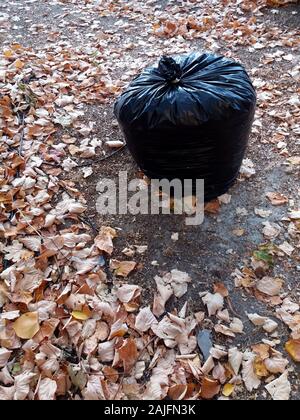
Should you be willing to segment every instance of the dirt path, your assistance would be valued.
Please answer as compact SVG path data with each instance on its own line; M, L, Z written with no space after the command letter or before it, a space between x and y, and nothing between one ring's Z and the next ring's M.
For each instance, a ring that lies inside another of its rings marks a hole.
M300 286L299 234L292 235L289 229L288 211L300 209L299 177L300 166L289 164L288 158L299 155L300 139L299 102L295 98L299 93L299 47L294 40L299 34L299 6L293 5L278 9L265 8L253 13L250 9L224 8L218 2L213 11L210 2L150 1L143 2L67 1L31 1L21 0L14 2L3 0L0 5L0 42L5 49L14 41L31 48L42 57L47 53L59 54L60 49L77 51L88 56L101 71L108 84L123 88L138 71L164 53L172 54L206 50L211 50L237 59L245 65L258 90L258 108L247 157L253 162L256 172L250 179L239 180L229 193L232 197L229 204L222 204L217 214L208 214L203 225L196 227L186 227L184 216L101 216L96 213L96 184L102 178L117 179L119 171L128 171L130 178L141 176L127 149L106 160L99 162L94 158L82 159L76 154L70 157L79 165L93 168L93 173L84 179L81 167L71 169L63 178L72 180L83 194L88 206L86 214L98 231L102 225L118 228L118 236L115 241L114 258L124 259L123 248L146 244L149 249L142 255L137 254L133 257L139 264L138 269L126 281L143 287L143 305L151 304L155 287L154 278L175 268L188 273L192 279L187 295L178 300L171 298L166 309L180 308L187 301L190 312L204 311L204 306L198 292L211 290L213 283L223 282L229 291L231 304L229 310L231 316L239 316L245 327L245 333L232 340L219 334L214 336L214 343L238 345L243 350L261 341L266 335L250 322L245 313L255 313L275 319L276 306L268 304L249 289L235 287L233 272L251 266L251 256L263 244L281 245L285 240L296 248L292 255L275 256L275 266L264 274L284 279L284 288L299 304ZM82 124L94 124L89 136L103 142L96 150L96 159L112 152L104 143L108 140L118 140L122 138L113 116L114 97L110 94L106 103L86 103L77 106L84 113ZM183 33L170 30L160 37L154 34L164 20L175 21L180 27L181 21L206 16L206 28L201 32L194 31ZM62 135L69 134L77 138L75 145L79 145L83 137L77 130L61 127L55 135L54 144L60 144ZM263 224L266 220L281 227L280 235L270 240L263 235ZM299 399L299 366L294 365L291 373L292 399ZM288 197L289 202L281 206L273 206L266 197L267 192L278 192ZM281 351L289 336L288 328L280 323L275 341L279 337ZM266 392L255 394L244 391L241 396L249 398L266 398ZM263 209L272 212L265 220L254 209ZM241 16L245 19L234 28L233 21ZM171 239L172 233L178 233L178 242ZM209 21L212 15L216 23Z

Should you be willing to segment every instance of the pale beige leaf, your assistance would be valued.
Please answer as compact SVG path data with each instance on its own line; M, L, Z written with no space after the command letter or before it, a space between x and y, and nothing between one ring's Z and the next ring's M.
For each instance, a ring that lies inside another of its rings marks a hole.
M280 357L272 357L274 358L269 358L264 361L264 363L268 371L274 374L279 373L284 373L285 370L289 362L288 360Z
M112 228L108 227L101 227L99 235L94 239L95 244L99 250L103 251L110 255L112 254L113 250L113 240L116 236L116 230Z
M5 367L9 359L12 352L12 351L5 349L7 348L1 347L0 348L0 368Z
M288 379L288 372L286 371L278 378L271 382L267 385L265 387L271 396L273 400L289 400L290 398L291 389L291 385Z
M140 331L143 332L148 331L148 330L153 324L157 323L157 320L153 314L149 307L147 307L141 309L136 318L135 324L135 328Z
M19 338L25 339L29 339L33 338L35 334L39 331L40 328L38 316L38 312L29 312L24 314L14 322L13 327L14 330L16 334Z
M55 396L57 389L57 383L49 378L45 378L40 381L40 382L38 390L38 396L39 400L55 400Z
M243 364L242 374L243 380L248 391L251 392L255 389L256 389L260 386L261 382L257 375L255 374L254 367L254 361L256 356L252 354L248 355L248 360L244 361Z
M217 312L218 311L222 309L224 304L224 300L223 296L218 293L213 294L209 293L207 293L202 299L203 303L207 306L209 316L215 315Z
M256 287L259 291L270 296L274 296L279 295L282 289L283 283L284 283L282 279L279 278L265 277L263 278L257 282Z
M238 375L242 362L243 358L243 353L238 350L237 347L233 347L235 348L230 348L228 352L228 359L229 363L233 370L236 376L237 375Z
M116 294L119 300L124 303L128 303L133 300L137 298L141 293L141 289L140 287L136 285L125 284L120 287L117 290Z

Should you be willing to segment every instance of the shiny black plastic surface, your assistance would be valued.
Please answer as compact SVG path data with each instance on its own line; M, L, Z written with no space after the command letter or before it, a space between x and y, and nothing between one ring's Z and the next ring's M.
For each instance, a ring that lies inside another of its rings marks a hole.
M134 79L115 104L115 113L125 137L130 151L140 168L151 178L205 179L205 199L209 200L226 192L236 179L247 147L249 135L255 112L256 96L249 77L242 65L229 59L211 54L200 54L194 53L187 56L177 57L163 57L158 66L145 69L141 75Z

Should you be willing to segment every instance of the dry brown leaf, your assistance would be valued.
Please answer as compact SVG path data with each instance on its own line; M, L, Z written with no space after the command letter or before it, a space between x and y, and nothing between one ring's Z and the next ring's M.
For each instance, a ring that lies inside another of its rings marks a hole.
M232 368L235 375L238 375L242 362L243 358L243 353L238 350L237 347L233 347L235 348L230 348L228 352L228 359L229 363Z
M218 394L219 394L221 388L220 383L216 380L211 379L207 377L204 377L202 380L201 389L200 394L201 398L206 399L211 399L217 395Z
M220 209L220 203L218 199L216 199L214 200L209 202L205 204L205 208L204 209L206 213L213 214L218 214Z
M124 373L129 373L136 363L137 362L138 354L137 347L134 339L129 338L124 341L124 342L122 346L117 351L122 362L124 367Z
M13 351L8 350L5 348L0 347L0 368L5 367L9 359L12 352Z
M268 359L270 355L270 346L266 344L261 343L259 344L253 345L252 348L253 352L259 355L262 360Z
M254 361L253 365L255 374L260 378L267 377L269 376L269 372L266 367L264 361L258 356L257 356Z
M224 284L220 282L219 283L215 283L213 287L214 287L214 293L218 293L224 297L224 298L229 296L229 294L228 290Z
M183 384L178 384L170 387L168 391L168 397L172 400L182 400L185 396L187 392L188 388L188 386Z

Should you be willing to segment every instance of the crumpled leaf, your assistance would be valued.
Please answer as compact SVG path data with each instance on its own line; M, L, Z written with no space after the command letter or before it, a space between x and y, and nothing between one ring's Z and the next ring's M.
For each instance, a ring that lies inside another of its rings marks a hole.
M161 316L165 311L165 305L166 303L173 294L173 290L170 284L165 284L163 280L163 279L156 275L155 280L157 286L158 292L158 293L154 295L153 307L153 311L154 315L159 316Z
M239 334L243 333L244 327L243 323L240 319L235 317L230 324L230 330L234 333L239 333Z
M168 391L168 397L172 400L182 400L185 396L187 392L188 388L188 386L183 384L178 384L170 387Z
M288 198L284 195L280 193L276 192L268 192L266 195L266 196L270 201L272 205L276 206L280 206L285 204L288 203Z
M215 315L216 314L218 310L222 309L224 304L224 300L223 296L218 293L213 294L209 293L206 294L206 295L202 297L203 304L204 303L207 307L209 316Z
M149 307L145 307L147 308L142 308L138 314L135 321L135 328L140 331L144 332L148 331L151 326L156 323L158 322Z
M272 374L280 373L284 373L285 370L289 362L288 360L280 357L272 357L274 358L269 358L264 360L264 363L269 372L274 373Z
M55 396L57 389L57 383L49 378L43 378L40 382L39 386L38 393L39 400L55 400Z
M238 375L242 362L243 358L243 353L238 350L237 347L233 347L235 348L230 348L228 352L228 359L229 363L233 370L236 376L237 375Z
M110 255L112 254L113 250L113 240L117 235L116 230L110 227L102 226L104 227L101 227L99 235L94 239L94 242L98 249L105 252Z
M99 360L102 362L110 362L114 359L115 349L115 339L98 344L98 350Z
M253 391L253 389L258 389L261 383L260 379L259 379L254 370L254 362L256 357L255 355L250 353L251 354L247 355L248 360L244 361L243 362L242 376L246 387L249 392Z
M13 351L8 350L5 348L1 347L0 350L0 368L5 367L9 359L12 352Z
M36 377L36 375L37 374L26 371L15 377L15 382L14 386L15 390L14 395L14 400L25 400L30 390L30 386L29 385L32 380L32 379Z
M125 284L120 287L117 290L116 294L119 300L124 303L128 303L133 300L135 300L139 295L140 297L141 289L140 287L136 285Z
M17 336L23 339L30 339L34 337L39 330L40 328L38 316L38 312L29 312L24 314L14 322L13 327L14 330Z

